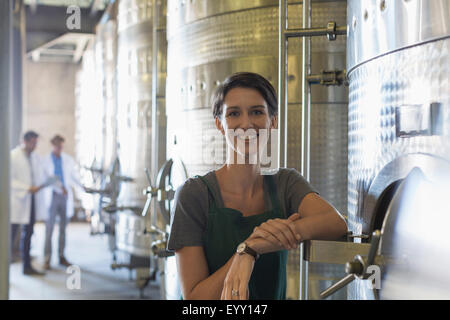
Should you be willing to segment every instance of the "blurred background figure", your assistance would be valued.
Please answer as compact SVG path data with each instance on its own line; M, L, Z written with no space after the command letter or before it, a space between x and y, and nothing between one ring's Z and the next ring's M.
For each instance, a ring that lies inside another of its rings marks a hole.
M18 146L11 151L11 227L11 244L13 244L20 227L22 226L20 246L22 254L23 268L23 273L27 275L44 275L32 267L30 256L31 239L36 218L36 211L43 208L40 198L35 196L45 185L38 186L41 181L42 175L42 170L39 157L33 152L36 147L38 139L38 134L33 131L29 131L24 134L23 140L23 144Z
M49 271L50 267L52 250L52 236L56 217L59 217L59 242L58 252L60 265L69 266L70 264L66 259L64 255L67 222L74 212L73 188L81 186L76 168L76 163L72 157L62 151L64 146L65 139L61 135L56 135L51 139L52 151L43 159L44 173L46 177L56 176L58 180L46 193L45 197L46 201L46 226L45 247L44 251L45 261L44 268Z

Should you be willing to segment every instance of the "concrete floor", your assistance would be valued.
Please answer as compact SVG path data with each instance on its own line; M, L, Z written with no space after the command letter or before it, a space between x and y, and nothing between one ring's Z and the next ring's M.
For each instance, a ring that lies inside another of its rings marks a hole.
M129 280L130 273L127 269L111 270L112 257L108 248L107 237L102 235L93 236L89 234L90 229L88 223L69 223L66 233L66 257L71 263L80 267L81 273L80 279L81 289L67 289L66 281L73 275L66 273L66 268L57 264L58 260L56 256L58 230L56 226L53 236L53 245L52 270L48 271L44 277L22 275L22 262L11 263L10 272L10 299L70 299L139 299L139 293L134 280ZM32 250L31 255L35 257L32 265L41 270L43 263L43 255L45 228L44 223L36 223L32 243ZM157 282L150 282L144 290L145 299L160 299L159 286ZM131 277L135 278L134 270Z

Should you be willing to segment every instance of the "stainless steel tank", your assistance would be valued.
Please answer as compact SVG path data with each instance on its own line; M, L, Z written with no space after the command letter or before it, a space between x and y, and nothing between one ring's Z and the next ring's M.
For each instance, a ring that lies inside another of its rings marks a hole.
M100 163L93 163L91 168L91 173L99 183L95 189L104 192L96 193L91 193L97 202L96 213L91 221L91 234L106 233L109 235L110 250L115 250L114 226L115 222L114 216L102 209L106 206L116 202L120 189L113 190L111 182L112 179L111 174L117 155L117 121L116 117L117 111L116 68L117 60L117 5L113 3L109 5L96 28L95 51L95 61L96 77L100 87L101 104L103 109L102 120L99 126L102 131L102 146L101 159ZM118 187L119 183L114 185Z
M151 59L152 55L152 0L139 1L129 0L123 0L118 2L118 50L117 73L117 89L118 99L117 122L118 130L117 135L118 153L121 164L122 174L134 179L133 183L123 184L119 200L125 205L130 206L142 207L145 202L145 198L142 193L147 184L144 171L145 168L150 168L151 162L151 111L152 67Z
M348 286L349 299L371 299L379 297L389 299L449 297L449 277L441 270L449 268L449 253L448 238L440 225L449 221L449 212L441 191L449 189L439 188L430 193L427 185L436 187L440 176L446 175L450 161L450 55L450 4L447 0L424 1L418 0L400 1L394 0L372 1L348 0L348 50L347 54L348 76L350 82L349 99L349 147L348 216L349 228L355 234L369 234L376 229L382 230L381 246L377 252L385 257L384 269L381 280L381 290L368 289L368 280L357 280ZM445 207L436 209L436 194L440 195ZM421 199L425 192L429 192L428 200Z
M116 86L117 80L116 76L117 56L117 19L116 21L117 9L113 5L102 18L97 27L96 34L96 65L98 72L99 80L101 83L102 90L101 92L104 109L103 126L102 125L104 140L103 161L102 165L104 172L110 169L117 155L117 93Z
M186 165L190 177L222 166L224 158L212 152L215 148L223 152L224 139L210 139L211 133L216 132L210 101L212 93L225 78L235 72L242 71L256 72L264 76L277 88L278 76L278 1L272 0L256 1L198 1L168 0L168 47L167 104L168 128L167 151L169 157L179 156ZM347 94L345 89L329 87L312 87L311 183L342 212L346 214L347 158ZM290 40L288 56L289 66L288 74L289 117L288 166L299 169L301 156L301 40ZM322 70L345 69L345 37L338 37L337 41L329 42L324 38L312 39L312 71L318 73ZM331 20L342 26L346 24L346 7L343 1L319 1L312 4L312 26L324 26ZM315 271L315 266L311 264L310 273L312 279L310 293L316 293L331 280L342 275L342 267L317 266L321 271ZM289 257L287 298L297 299L299 290L299 254L293 251ZM301 3L292 2L289 8L289 28L301 28ZM213 156L219 156L220 162L214 162Z
M101 168L103 157L103 119L104 113L101 94L101 83L98 76L98 70L96 66L95 51L95 39L93 38L89 43L83 57L81 68L76 77L76 82L75 95L76 99L75 114L75 149L76 159L83 170L81 170L81 182L86 186L91 186L94 188L100 188L101 178L88 168L95 167ZM82 206L88 213L90 217L98 220L98 216L94 217L94 213L98 210L98 196L94 196L84 193L80 195Z
M165 159L165 144L159 144L158 156L156 160L152 159L152 139L156 129L152 125L152 96L157 98L157 135L165 140L165 113L164 96L165 92L166 46L165 32L158 32L165 29L165 5L161 5L162 1L150 0L121 0L118 4L117 28L118 37L117 41L118 49L117 72L117 152L121 170L120 175L133 180L122 183L118 203L116 231L116 241L118 249L128 253L148 260L153 259L151 247L154 236L151 230L150 216L145 217L141 216L146 200L143 190L147 188L149 183L144 169L148 169L151 177L155 177L158 169ZM157 3L159 21L156 43L154 40L153 11ZM154 73L153 59L155 42L156 44L157 72ZM157 93L152 92L153 81L157 81L158 89ZM159 162L155 167L153 161Z

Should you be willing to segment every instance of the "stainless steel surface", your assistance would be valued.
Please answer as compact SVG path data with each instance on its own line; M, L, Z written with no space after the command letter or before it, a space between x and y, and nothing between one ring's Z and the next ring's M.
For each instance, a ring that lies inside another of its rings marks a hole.
M415 167L403 182L397 191L388 209L382 231L383 235L378 254L383 257L384 267L380 293L381 299L450 299L450 277L447 270L450 264L450 247L446 229L450 218L448 208L448 195L450 191L449 179L450 175L450 161L442 161L424 171Z
M288 20L288 4L287 0L279 0L279 52L278 71L279 69L278 82L278 101L279 105L278 116L278 122L279 136L278 145L279 149L278 151L279 165L285 167L287 166L287 141L288 137L287 126L288 122L287 117L288 113L287 88L286 84L287 84L288 65L287 54L288 40L285 36L285 31L287 28Z
M182 297L181 288L177 267L176 259L175 255L171 257L168 257L163 260L164 266L164 287L163 285L160 287L164 288L164 295L165 299L170 300L178 300Z
M116 86L117 80L116 76L117 54L117 21L113 11L106 21L102 21L97 27L96 40L96 68L98 71L97 75L101 84L102 91L101 96L103 107L103 141L102 164L103 170L110 170L117 156L117 90Z
M11 97L11 69L12 51L11 46L12 24L11 1L2 1L0 4L0 96L0 299L5 300L9 298L9 266L10 234L9 205L10 190L9 166L10 160L10 119Z
M348 33L347 70L351 71L356 66L368 60L393 51L448 36L450 32L450 24L448 23L450 15L450 2L446 0L401 0L366 1L354 0L348 0Z
M165 100L165 84L167 67L166 66L167 47L166 40L166 21L167 1L156 1L153 6L152 51L152 157L151 162L154 181L159 178L159 170L163 165L166 158L166 123ZM152 210L154 214L150 216L152 226L159 225L162 227L169 223L170 215L165 212L159 211L158 203L154 200Z
M147 186L145 168L150 169L150 176L155 177L158 169L165 159L164 149L161 141L165 141L165 113L164 106L166 55L166 44L164 28L165 22L165 8L164 1L146 0L137 1L123 0L118 3L118 35L117 88L118 96L117 127L118 154L121 164L122 174L132 178L133 182L122 185L118 201L120 206L137 208L134 215L130 213L118 213L117 230L121 236L117 238L118 248L134 254L150 256L151 250L152 236L143 232L142 226L147 225L150 231L150 224L149 217L144 218L140 216L146 200L142 192ZM158 17L157 30L153 30L153 14ZM153 139L158 139L157 149L152 149L152 143ZM152 118L152 104L154 114L157 118ZM152 96L156 97L157 101L152 101ZM151 123L159 125L154 127ZM152 39L155 34L157 39Z
M179 156L185 163L189 175L202 174L223 164L224 139L214 139L216 130L210 107L210 98L219 83L234 72L243 71L257 72L265 76L277 89L278 85L277 62L279 58L278 1L168 1L168 50L167 107L168 126L167 149L168 157ZM342 212L346 212L346 195L347 175L345 171L347 160L346 150L347 142L347 94L344 88L319 87L311 89L311 181L321 194ZM300 54L301 40L290 38L287 58L289 69L287 74L288 82L285 88L289 99L284 119L288 128L285 164L300 169L301 157L301 98L300 82L302 71ZM312 73L318 73L322 70L345 70L345 37L339 37L333 42L329 42L325 36L312 40ZM346 25L346 9L342 2L314 1L312 5L312 27L322 27L335 20L338 26ZM288 298L298 298L299 253L293 253L289 256L288 279ZM289 7L289 28L299 29L302 25L301 5L291 3ZM216 164L213 155L220 160ZM218 154L212 153L216 147Z
M151 253L151 245L154 235L146 230L151 230L150 221L149 219L144 219L139 215L132 211L123 211L116 214L116 219L117 219L115 231L116 243L118 249L140 257L150 257Z
M382 219L401 181L415 168L427 172L430 165L437 170L443 172L444 165L434 162L438 159L449 160L450 143L448 138L450 118L449 110L450 100L449 63L450 33L448 27L449 1L384 1L384 11L378 4L365 8L361 1L350 1L348 19L349 31L348 57L350 90L349 119L349 193L348 204L349 228L355 233L370 233ZM373 293L362 280L357 280L348 287L349 299L374 299ZM433 236L435 247L443 249L447 239L434 234L430 229L420 231ZM437 114L441 122L438 129L432 121L417 121L434 118L431 111L436 103L441 106ZM413 224L424 217L424 213L411 212L409 221ZM410 297L406 287L396 293L396 297ZM433 253L420 251L422 260L433 259ZM438 218L431 221L424 219L424 225L433 224L433 228L438 228ZM411 244L417 242L420 232L408 239ZM403 243L399 234L394 234L395 242ZM403 218L395 223L401 224L406 223ZM363 21L365 14L367 9L367 21Z
M10 131L11 146L15 146L19 145L21 141L23 116L24 111L25 91L23 87L24 85L24 69L23 64L25 57L25 6L22 0L17 0L13 2L15 6L12 17L12 49L14 54L12 56L12 85L11 108L11 122L14 125L10 126L11 133Z
M314 262L338 264L344 264L353 259L357 254L363 255L367 255L369 251L370 244L364 243L356 243L340 241L330 241L314 240L310 240L305 243L305 254L304 259L310 262Z
M93 6L98 10L103 10L110 0L36 0L25 0L25 3L31 6L59 6L68 7L72 5L83 8L89 8Z
M75 153L77 162L83 170L81 170L81 181L83 185L99 189L101 186L101 174L87 169L94 167L101 171L102 167L103 153L103 107L101 96L101 83L98 79L98 70L96 66L95 51L95 43L91 40L83 56L81 67L76 76L75 97L76 95L75 116ZM80 195L82 207L87 211L91 213L98 210L99 198L84 193Z
M118 99L117 126L118 153L120 160L123 174L135 179L134 183L123 186L119 199L120 204L140 207L145 203L145 198L142 194L142 190L147 186L144 169L151 166L151 101L152 79L152 0L140 1L123 0L118 3L118 42L117 87Z

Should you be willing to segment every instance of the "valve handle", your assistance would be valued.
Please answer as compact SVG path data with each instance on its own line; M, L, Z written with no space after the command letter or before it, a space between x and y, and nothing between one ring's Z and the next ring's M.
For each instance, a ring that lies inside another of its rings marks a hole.
M355 275L354 274L350 274L348 275L337 282L327 289L320 293L320 298L323 299L324 299L333 294L339 290L346 286L350 283L355 279Z
M371 244L367 258L368 259L364 259L359 255L354 256L354 260L346 263L346 272L349 274L343 278L333 285L320 293L320 298L324 299L333 294L337 291L343 288L353 281L357 277L364 279L366 272L367 267L373 264L377 252L381 237L381 233L380 230L375 230L372 234Z
M145 173L150 187L152 187L152 183L148 168L145 168Z

